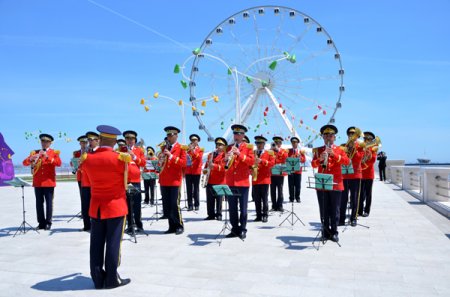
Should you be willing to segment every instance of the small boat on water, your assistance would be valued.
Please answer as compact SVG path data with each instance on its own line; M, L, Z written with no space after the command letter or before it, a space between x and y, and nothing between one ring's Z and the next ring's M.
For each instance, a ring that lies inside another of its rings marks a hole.
M421 158L417 158L417 160L419 163L420 164L429 164L431 160L429 159Z

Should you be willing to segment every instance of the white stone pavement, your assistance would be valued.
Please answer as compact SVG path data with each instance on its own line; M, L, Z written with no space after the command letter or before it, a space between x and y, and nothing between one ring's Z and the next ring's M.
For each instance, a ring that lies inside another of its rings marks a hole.
M200 213L183 211L186 232L180 236L161 234L168 228L166 220L148 220L154 212L154 207L143 208L144 226L149 236L139 235L137 245L125 234L122 246L122 264L119 269L121 276L132 278L131 285L113 290L94 290L89 274L89 234L77 231L83 226L78 218L67 222L80 208L77 185L73 182L59 183L55 191L54 212L54 223L51 231L33 232L12 236L22 220L21 188L1 187L2 213L0 220L0 296L196 296L234 296L346 296L450 296L450 244L449 237L450 222L431 210L419 209L415 199L409 200L403 192L390 185L375 180L373 206L370 217L360 219L359 223L370 227L340 227L340 247L329 241L317 251L312 245L319 228L319 216L315 190L306 188L306 176L310 171L302 176L302 204L294 204L295 210L306 226L300 224L278 226L286 215L272 214L268 223L254 223L254 204L249 204L248 238L243 242L236 238L224 239L220 247L215 238L222 228L223 222L202 220L206 215L205 196L203 192ZM33 188L25 188L27 221L36 226ZM285 201L288 192L285 179ZM291 204L285 204L285 209L289 209Z

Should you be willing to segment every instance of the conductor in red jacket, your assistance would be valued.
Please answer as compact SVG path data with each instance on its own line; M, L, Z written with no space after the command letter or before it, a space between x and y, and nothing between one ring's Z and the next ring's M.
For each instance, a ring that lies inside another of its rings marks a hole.
M50 146L54 139L50 134L40 134L39 136L41 143L41 149L33 150L27 158L23 162L23 166L31 166L33 177L33 186L35 191L36 201L36 207L38 224L38 229L50 230L52 223L54 189L56 185L56 176L55 167L61 166L61 160L59 156L60 151L51 149ZM44 200L46 207L46 215L44 212Z
M119 153L114 151L113 148L116 142L116 137L122 133L116 128L104 125L97 126L97 129L100 133L100 147L93 153L83 155L83 174L85 174L89 182L91 189L91 202L89 212L91 218L90 257L90 267L91 275L96 289L108 288L113 288L125 285L129 283L131 279L121 279L117 273L117 269L120 263L120 250L125 222L125 217L128 211L126 197L127 163L131 161L131 156L126 153Z
M162 148L162 154L163 162L161 166L159 177L164 213L168 216L169 228L165 233L166 234L174 233L177 235L184 233L184 225L182 219L180 205L180 189L183 177L183 171L186 167L186 148L181 146L177 141L180 130L177 127L169 126L164 129L167 134L166 146Z
M325 146L314 148L313 153L312 168L318 168L318 173L329 174L333 175L333 186L332 190L321 190L317 189L317 194L322 225L322 234L323 240L330 239L335 242L339 241L337 228L339 217L341 192L344 188L343 183L341 165L348 165L350 161L345 152L339 147L334 144L338 130L334 125L325 125L320 130L322 136L325 142Z
M229 186L233 193L239 193L239 195L228 197L230 217L230 221L232 226L232 231L225 237L229 238L238 236L242 239L246 239L247 228L246 230L249 184L250 169L254 162L253 145L245 143L243 139L247 130L246 126L235 124L231 126L234 136L234 143L228 146L225 158L226 170L226 184ZM238 204L239 202L240 216L238 212Z

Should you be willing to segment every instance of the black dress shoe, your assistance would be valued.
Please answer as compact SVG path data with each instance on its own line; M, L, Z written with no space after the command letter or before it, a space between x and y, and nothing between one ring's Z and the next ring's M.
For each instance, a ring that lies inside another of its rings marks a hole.
M280 212L284 212L284 208L283 207L279 207L281 208L278 208L279 213Z
M339 238L337 234L335 234L331 236L331 241L335 242L339 242Z
M263 216L262 218L262 222L265 223L269 222L268 221L268 216Z
M167 216L164 215L159 218L160 219L168 219Z
M51 230L51 224L47 224L45 227L45 230Z
M179 235L183 233L184 231L184 229L182 228L177 228L175 232L176 235Z
M239 238L243 240L244 239L246 238L246 231L242 231L239 236Z
M345 221L344 222L340 222L339 221L338 226L344 226L345 225Z
M351 222L351 226L354 227L357 225L357 221L356 220L352 220Z
M222 215L217 215L216 219L219 221L222 221Z
M133 228L131 227L129 227L125 229L125 233L130 234L134 233L133 232Z
M296 202L299 203L302 201L300 199L296 199Z
M176 230L170 229L168 229L168 230L163 233L166 234L171 234L176 232Z
M260 217L256 217L254 220L254 222L258 222L262 221L262 218Z
M199 207L195 207L194 210L197 211L199 210Z
M204 219L205 220L215 220L215 218L210 216L209 216Z
M41 229L44 230L45 228L45 226L39 225L36 227L36 229L41 230Z
M131 279L128 278L124 279L118 278L118 283L114 285L110 286L106 286L103 288L107 289L111 289L127 285L128 284L131 282Z
M369 213L365 212L362 214L362 217L368 217L369 215Z
M144 204L148 204L147 205L149 204L149 200L144 200Z
M292 202L290 203L294 202L294 199L289 199L289 202Z
M189 206L188 209L188 211L193 211L193 207L191 206Z
M140 233L144 233L144 229L142 227L138 227L136 230L136 232Z
M228 238L234 238L239 236L235 233L233 232L230 233L224 237Z

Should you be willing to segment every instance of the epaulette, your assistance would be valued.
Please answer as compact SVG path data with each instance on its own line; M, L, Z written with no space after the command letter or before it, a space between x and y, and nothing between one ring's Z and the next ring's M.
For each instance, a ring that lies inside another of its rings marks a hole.
M205 150L204 148L200 148L200 149L203 153Z
M249 143L248 145L247 143L247 148L253 150L254 146L254 145Z
M54 150L54 153L58 155L60 154L60 150Z
M366 147L366 143L364 142L360 143L359 142L359 147L364 148Z
M317 146L316 148L313 148L313 154L316 155L317 155L318 151L318 150Z
M190 148L189 147L188 145L181 145L181 149L186 151Z
M31 156L38 153L40 150L34 150L30 152L30 154Z
M132 158L131 159L131 155L129 153L119 152L118 157L119 160L124 162L125 163L130 163Z
M270 150L267 151L270 156L274 156L275 155L274 151Z
M85 151L80 157L80 162L82 162L87 159L88 155Z

